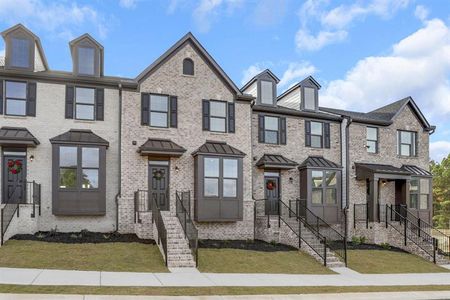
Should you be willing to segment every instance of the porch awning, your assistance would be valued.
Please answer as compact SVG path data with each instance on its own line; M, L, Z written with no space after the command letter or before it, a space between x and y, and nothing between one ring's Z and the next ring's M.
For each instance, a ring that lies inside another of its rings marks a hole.
M20 146L35 147L41 143L35 138L27 128L17 127L4 127L6 126L0 128L0 146Z
M305 159L299 167L299 169L311 168L322 169L341 169L343 168L339 165L321 156L310 156L306 159Z
M428 171L417 166L411 165L404 165L400 168L410 173L414 176L431 177L432 177L432 174Z
M72 129L49 140L53 144L78 144L91 145L104 146L109 147L109 142L94 133L90 130L78 129Z
M211 155L232 156L243 157L247 154L229 145L225 142L217 141L213 141L207 140L206 143L201 146L195 151L191 154L194 156L201 154Z
M171 139L165 139L149 138L144 144L139 147L138 152L139 153L144 156L153 155L157 156L170 157L178 157L182 156L186 149L170 140Z
M264 154L258 161L256 164L257 167L264 169L284 169L286 170L295 168L295 167L299 164L294 161L287 158L281 155L269 154Z
M396 167L391 165L379 164L355 163L356 171L356 176L357 180L372 179L410 179L411 173L401 168Z

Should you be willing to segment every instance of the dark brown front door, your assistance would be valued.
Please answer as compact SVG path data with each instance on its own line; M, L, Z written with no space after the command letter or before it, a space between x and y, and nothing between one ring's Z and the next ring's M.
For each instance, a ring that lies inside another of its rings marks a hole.
M271 214L278 214L278 210L279 190L279 177L267 177L267 175L264 179L265 189L266 204L265 205L265 211L267 215Z
M149 191L151 199L156 199L157 203L158 203L161 210L170 210L169 195L168 189L169 185L169 166L163 166L149 165Z
M4 155L3 160L3 194L2 203L25 203L26 201L25 197L26 183L26 156Z

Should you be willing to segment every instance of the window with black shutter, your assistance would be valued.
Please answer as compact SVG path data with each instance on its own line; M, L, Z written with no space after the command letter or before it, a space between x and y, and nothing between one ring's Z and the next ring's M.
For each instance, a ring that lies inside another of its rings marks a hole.
M286 144L287 133L286 126L286 118L282 117L271 116L259 115L259 122L258 129L259 127L258 139L260 143L273 144Z
M36 83L34 82L17 81L5 80L3 85L3 81L0 81L2 83L0 93L1 98L0 103L1 107L0 109L0 113L5 113L6 115L19 116L36 116Z
M305 146L315 148L330 148L331 144L330 129L330 123L327 123L315 121L305 121Z
M155 94L143 93L141 96L141 115L142 113L141 122L142 125L148 125L152 127L159 127L163 128L172 127L176 128L178 124L177 111L178 104L177 103L177 97L161 94Z
M235 107L234 103L225 101L217 100L208 100L204 99L202 102L202 127L204 131L219 132L224 132L235 133Z

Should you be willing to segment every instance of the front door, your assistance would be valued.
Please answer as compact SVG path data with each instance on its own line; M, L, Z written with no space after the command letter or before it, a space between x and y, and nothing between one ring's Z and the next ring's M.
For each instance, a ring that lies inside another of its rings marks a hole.
M26 201L25 194L26 196L26 156L4 155L3 158L3 172L2 176L3 180L3 194L2 203L25 203Z
M265 196L266 200L265 209L266 215L276 215L278 214L278 210L279 190L279 177L267 176L264 177L265 191Z
M153 165L149 165L149 196L151 197L149 200L153 201L155 198L161 210L170 210L169 195L169 166Z

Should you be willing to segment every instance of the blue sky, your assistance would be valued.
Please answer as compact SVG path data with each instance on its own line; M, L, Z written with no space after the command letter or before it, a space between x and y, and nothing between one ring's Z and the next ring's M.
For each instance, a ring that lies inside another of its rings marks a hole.
M72 70L68 42L87 31L105 46L105 74L134 77L188 31L193 33L234 81L239 86L259 71L269 67L280 79L279 93L308 75L313 75L322 85L320 96L321 105L364 111L370 110L407 96L413 97L431 123L439 127L431 139L431 157L437 160L450 153L450 0L368 0L362 1L300 0L170 0L166 1L146 0L100 0L88 1L0 0L0 30L20 22L40 36L51 70ZM0 56L5 45L0 41Z

